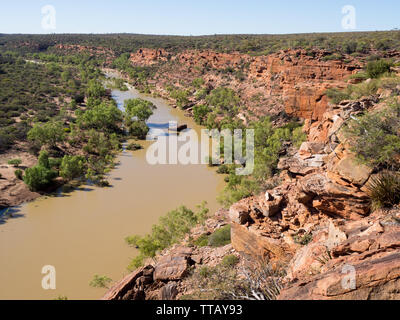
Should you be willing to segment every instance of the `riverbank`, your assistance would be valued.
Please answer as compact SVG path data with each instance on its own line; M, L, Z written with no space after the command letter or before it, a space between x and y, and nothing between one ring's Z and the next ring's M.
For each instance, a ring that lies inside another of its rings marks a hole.
M115 168L106 175L111 185L108 189L84 184L73 190L60 190L52 196L46 196L13 208L13 217L0 226L0 266L3 271L0 276L2 287L0 291L0 299L53 299L60 295L73 299L99 299L104 293L104 289L90 288L89 283L95 274L106 275L115 280L122 278L127 272L127 267L131 259L137 254L136 250L125 244L124 238L133 234L143 235L151 231L151 226L157 223L160 216L183 205L193 209L203 201L207 201L210 212L215 212L219 207L215 197L224 187L223 177L216 174L215 170L205 165L172 166L162 165L152 166L146 162L146 147L153 141L140 141L145 148L134 152L124 151L117 156ZM183 116L182 112L170 108L163 100L143 95L135 90L125 92L114 90L113 96L121 107L125 99L137 98L150 99L157 107L149 121L149 127L161 127L169 121L185 122L193 130L201 130L199 126ZM57 290L44 291L40 285L42 277L41 268L49 264L55 266L57 271Z

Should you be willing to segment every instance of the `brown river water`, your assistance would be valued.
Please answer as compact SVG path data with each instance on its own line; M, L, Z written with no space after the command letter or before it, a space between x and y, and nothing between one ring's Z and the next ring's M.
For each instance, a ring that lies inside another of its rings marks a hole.
M61 295L73 299L99 299L106 290L89 287L89 283L95 274L106 275L116 281L128 273L126 268L131 258L135 256L136 250L125 244L124 237L134 234L143 235L151 231L151 226L157 222L159 217L181 205L185 205L192 209L203 201L207 201L211 214L219 208L216 197L223 187L223 178L206 165L150 165L146 160L146 149L134 152L124 151L118 156L119 164L109 175L110 188L100 188L90 185L84 185L70 192L59 191L55 196L42 198L12 209L14 216L0 226L0 299L54 299ZM199 133L201 128L190 119L184 116L182 111L173 109L162 100L143 95L133 88L126 92L113 90L113 97L121 108L125 99L140 97L152 101L157 107L149 121L150 128L164 128L169 120L176 120L180 124L185 123L192 129ZM43 290L42 285L42 268L46 265L54 266L56 271L56 290ZM154 142L140 142L146 146Z

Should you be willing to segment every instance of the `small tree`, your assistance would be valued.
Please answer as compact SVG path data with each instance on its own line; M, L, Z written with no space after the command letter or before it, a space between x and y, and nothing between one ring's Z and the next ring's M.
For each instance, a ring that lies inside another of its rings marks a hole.
M385 73L389 73L391 70L392 65L393 67L393 62L391 61L380 59L382 60L373 61L369 62L366 67L366 71L369 77L372 78L377 78L383 74Z
M20 159L13 159L9 161L8 162L9 165L13 165L15 167L20 167L18 166L22 164L22 160Z
M71 180L75 178L77 178L83 175L85 171L85 161L84 157L78 156L70 156L66 155L62 160L60 168L60 176L64 178L64 179Z
M138 98L140 99L134 99L126 100L125 103L125 110L129 119L136 118L140 121L147 121L152 114L153 116L153 112L152 110L156 107L149 101L148 101Z
M33 128L28 132L28 139L41 146L46 145L50 147L55 147L57 143L64 141L65 134L62 123L51 121L53 122L48 122L44 124L35 124Z
M52 181L57 175L58 174L54 171L39 165L26 169L25 174L23 178L24 182L27 184L31 191L38 191L42 190L48 186L49 186Z
M104 276L99 275L95 275L93 279L90 281L89 285L94 288L104 288L108 289L109 287L109 285L112 281L112 279L108 277L103 275Z
M129 128L129 132L130 134L138 139L145 139L149 131L149 127L147 125L144 121L134 121L130 124Z

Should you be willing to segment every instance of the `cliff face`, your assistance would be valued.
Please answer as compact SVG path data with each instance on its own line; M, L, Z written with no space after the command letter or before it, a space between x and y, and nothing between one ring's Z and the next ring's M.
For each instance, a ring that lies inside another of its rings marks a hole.
M348 56L345 62L341 60L333 61L322 61L329 52L321 51L289 50L267 56L254 57L237 53L218 53L208 50L204 51L190 50L172 56L164 50L142 49L131 55L131 62L138 66L151 66L157 64L171 64L174 68L160 67L159 72L155 77L157 84L177 83L178 87L181 80L191 81L197 77L201 76L209 87L214 88L220 85L228 86L238 91L243 103L258 114L277 114L283 111L290 115L305 119L320 120L328 105L328 101L325 95L326 88L339 87L344 87L349 76L360 69L360 63ZM241 70L247 76L241 79L232 78L228 79L219 73L225 70ZM258 94L258 104L253 101Z

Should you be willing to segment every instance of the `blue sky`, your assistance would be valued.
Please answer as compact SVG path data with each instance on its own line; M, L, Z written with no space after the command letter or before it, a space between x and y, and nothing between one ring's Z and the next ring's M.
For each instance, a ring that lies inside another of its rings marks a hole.
M121 32L130 33L192 35L213 34L250 33L263 34L321 32L330 32L347 31L342 28L341 23L343 16L341 11L343 6L348 5L354 6L356 10L356 31L387 30L400 27L400 0L346 0L342 1L332 0L241 0L198 0L194 1L186 0L96 0L45 0L19 0L8 1L2 0L0 6L0 33L117 33ZM42 29L41 22L43 18L41 8L45 5L53 5L56 10L56 29L52 31Z

